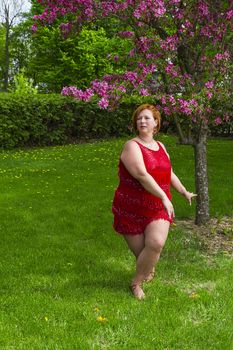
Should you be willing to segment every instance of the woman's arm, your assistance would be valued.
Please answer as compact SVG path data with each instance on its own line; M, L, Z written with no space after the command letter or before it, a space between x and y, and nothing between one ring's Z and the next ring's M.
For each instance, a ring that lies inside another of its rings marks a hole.
M175 174L172 170L171 177L171 184L173 188L187 199L191 206L192 198L197 196L197 195L186 190L186 189L183 185L179 179Z
M171 202L168 198L166 194L157 183L151 175L147 172L139 145L133 141L128 141L125 145L121 155L121 159L126 168L133 177L137 179L140 183L148 192L161 199L164 206L168 213L169 217L174 217L174 210Z
M182 184L178 177L177 177L173 171L172 170L171 177L171 184L173 188L187 199L191 206L192 198L197 196L197 194L192 193L186 190L186 189ZM170 158L169 155L166 150L165 146L160 142L160 146L161 145L168 156L170 160Z

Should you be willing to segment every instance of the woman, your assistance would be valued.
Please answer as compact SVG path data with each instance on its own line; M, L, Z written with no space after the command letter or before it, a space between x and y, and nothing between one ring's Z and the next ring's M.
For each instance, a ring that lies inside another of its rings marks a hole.
M137 136L125 144L120 157L119 168L119 173L120 183L115 193L112 210L114 215L114 222L113 226L116 231L123 235L130 249L136 257L136 273L130 286L133 294L137 299L143 299L145 295L142 288L142 283L150 281L154 276L154 267L158 261L163 247L166 241L170 225L173 221L174 216L174 210L171 201L170 184L191 203L192 199L197 195L187 191L173 171L171 165L169 157L163 144L154 140L154 134L158 133L160 126L161 118L159 112L154 105L147 104L143 104L136 109L133 115L133 125L136 132Z

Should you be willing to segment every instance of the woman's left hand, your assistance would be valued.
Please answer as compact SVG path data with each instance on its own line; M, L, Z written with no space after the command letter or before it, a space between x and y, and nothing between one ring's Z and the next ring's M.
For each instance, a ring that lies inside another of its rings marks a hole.
M183 193L184 196L188 201L191 206L192 203L192 199L198 195L188 191L185 191L184 195Z

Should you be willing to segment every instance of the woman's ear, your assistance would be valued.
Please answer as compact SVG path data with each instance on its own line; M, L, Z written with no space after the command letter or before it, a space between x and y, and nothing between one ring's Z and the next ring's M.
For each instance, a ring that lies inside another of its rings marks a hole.
M155 119L155 123L154 132L154 136L157 132L158 130L158 121L159 120Z

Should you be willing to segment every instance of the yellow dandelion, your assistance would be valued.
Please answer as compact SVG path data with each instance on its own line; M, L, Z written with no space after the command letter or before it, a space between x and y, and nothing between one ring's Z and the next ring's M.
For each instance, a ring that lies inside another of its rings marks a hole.
M192 299L196 299L200 298L200 295L194 292L193 292L188 296Z
M48 317L46 315L44 318L47 323L48 321Z
M97 316L97 321L100 322L105 322L107 319L105 317L99 316L98 318Z

